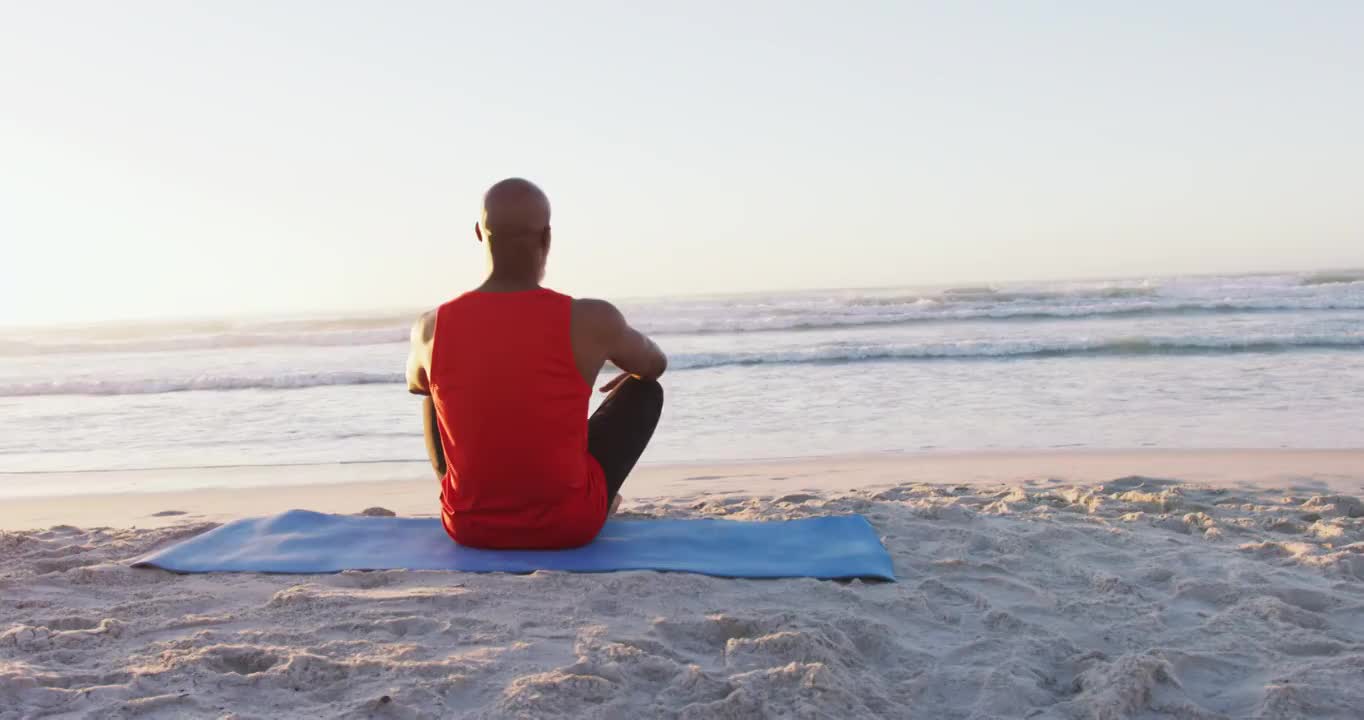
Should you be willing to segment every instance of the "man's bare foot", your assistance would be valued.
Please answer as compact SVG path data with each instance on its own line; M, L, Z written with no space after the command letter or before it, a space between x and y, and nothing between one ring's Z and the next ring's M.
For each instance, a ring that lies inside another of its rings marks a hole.
M619 508L622 498L618 495L613 498L608 511L608 516L615 514Z

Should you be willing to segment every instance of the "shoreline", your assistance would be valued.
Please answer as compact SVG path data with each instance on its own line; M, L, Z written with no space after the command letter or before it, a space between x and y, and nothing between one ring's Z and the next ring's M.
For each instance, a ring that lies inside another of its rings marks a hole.
M844 491L912 483L960 485L1020 485L1025 487L1091 484L1128 476L1175 478L1189 484L1313 494L1337 493L1364 496L1364 449L1253 449L1013 450L905 452L649 465L638 466L624 487L625 509L638 499L731 495L762 497L794 493ZM214 522L299 508L336 513L353 513L378 505L408 516L436 515L438 486L422 461L301 465L274 465L33 473L0 473L0 485L41 478L41 484L71 489L63 494L39 494L1 498L0 530L13 531L57 526L158 528L189 521ZM100 485L123 485L148 488L106 492L90 491ZM173 489L186 483L185 474L193 474L195 489Z

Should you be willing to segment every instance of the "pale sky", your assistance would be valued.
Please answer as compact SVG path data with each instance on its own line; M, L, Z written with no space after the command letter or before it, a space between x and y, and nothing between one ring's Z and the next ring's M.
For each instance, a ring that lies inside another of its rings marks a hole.
M546 282L569 293L608 296L1364 266L1364 2L556 2L40 2L0 0L0 324L148 317L432 306L479 281L485 260L471 233L482 189L502 176L523 175L541 184L554 202L555 245Z

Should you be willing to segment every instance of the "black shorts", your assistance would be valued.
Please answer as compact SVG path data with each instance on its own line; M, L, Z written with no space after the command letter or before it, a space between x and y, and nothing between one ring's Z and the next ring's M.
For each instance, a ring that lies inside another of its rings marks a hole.
M632 377L626 379L611 392L589 419L588 450L601 466L606 479L608 504L613 500L649 442L660 418L663 404L663 389L657 381L644 381Z

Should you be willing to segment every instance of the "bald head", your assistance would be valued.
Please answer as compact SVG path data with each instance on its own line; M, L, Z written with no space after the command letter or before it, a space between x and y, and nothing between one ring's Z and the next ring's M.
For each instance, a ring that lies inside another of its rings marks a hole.
M537 284L543 276L550 245L550 206L547 196L535 184L520 178L511 178L496 183L484 195L482 221L474 230L480 240L486 241L492 266L492 272L488 283L501 287L515 287L525 284Z
M483 204L482 230L485 238L493 241L517 238L539 239L550 224L550 204L544 192L530 181L519 178L510 178L494 184L485 194Z

